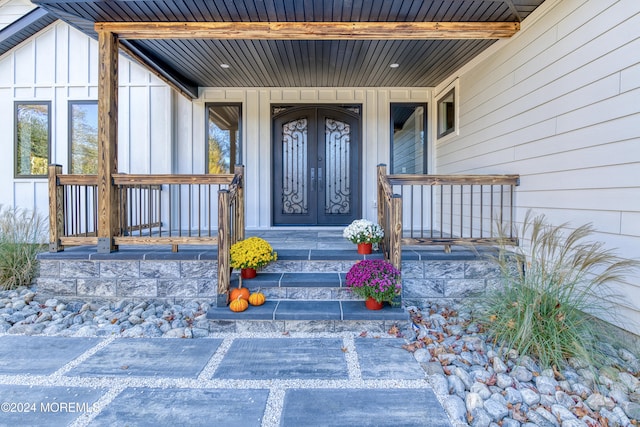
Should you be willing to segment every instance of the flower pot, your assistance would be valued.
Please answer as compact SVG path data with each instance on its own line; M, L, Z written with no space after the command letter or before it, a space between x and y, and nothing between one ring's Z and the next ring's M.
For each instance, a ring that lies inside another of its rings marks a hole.
M375 299L370 297L366 300L365 301L365 305L367 309L372 310L379 310L383 308L384 303L376 301Z
M256 277L257 273L256 269L250 268L242 268L241 271L241 277L244 279L251 279Z
M372 252L372 244L370 243L358 243L357 246L357 250L359 254L371 254Z

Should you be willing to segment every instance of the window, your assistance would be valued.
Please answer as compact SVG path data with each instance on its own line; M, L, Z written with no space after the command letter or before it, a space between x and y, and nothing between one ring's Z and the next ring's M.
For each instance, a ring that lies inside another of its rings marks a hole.
M426 104L391 104L391 165L390 172L394 174L427 174L427 149L425 144L426 114L427 108Z
M69 105L69 173L74 174L97 174L98 147L97 138L98 133L97 128L98 123L97 114L98 108L97 101L71 101Z
M15 102L15 177L46 177L49 160L51 126L50 121L50 102L33 101L35 102Z
M233 173L234 165L242 163L241 142L241 104L206 104L207 121L206 138L206 161L205 168L206 172L212 174Z
M438 100L437 105L438 138L440 138L454 132L456 126L455 119L455 89L451 89L448 93Z

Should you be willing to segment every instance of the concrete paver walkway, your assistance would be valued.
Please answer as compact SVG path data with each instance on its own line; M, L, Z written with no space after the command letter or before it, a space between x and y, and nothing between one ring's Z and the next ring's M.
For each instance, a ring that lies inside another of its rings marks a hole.
M0 335L0 426L51 425L94 426L163 426L168 425L211 426L451 426L450 421L427 382L424 371L410 353L400 348L405 340L383 337L363 338L348 334L250 337L235 335L196 339L130 338L84 338Z

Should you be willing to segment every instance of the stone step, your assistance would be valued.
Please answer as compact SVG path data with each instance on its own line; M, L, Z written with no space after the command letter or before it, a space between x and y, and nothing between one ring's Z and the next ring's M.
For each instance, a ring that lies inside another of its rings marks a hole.
M385 332L394 326L406 330L409 326L409 315L401 306L393 307L387 304L382 310L367 310L361 298L351 293L346 286L346 272L354 263L367 257L374 258L382 258L381 254L362 256L353 251L335 250L294 251L284 250L278 252L278 261L271 263L265 268L259 271L256 277L251 279L240 279L239 274L234 273L231 278L230 288L237 287L241 284L252 292L259 290L266 296L267 302L261 306L250 306L246 311L238 313L233 312L227 307L211 307L206 316L212 324L212 329L236 332L360 332L364 330L379 333Z
M247 288L252 292L259 290L265 295L268 300L350 300L359 299L346 288L345 273L321 273L317 272L299 273L291 273L259 272L255 279L242 279L242 286ZM231 282L231 288L239 287L239 275L233 275Z
M409 323L409 314L402 308L385 305L382 310L367 310L363 301L303 301L269 300L260 306L250 306L246 311L237 313L230 311L228 307L211 307L206 315L212 324L212 330L221 330L235 332L341 332L345 331L358 332L365 330L372 332L385 332L394 326L402 330L407 330Z

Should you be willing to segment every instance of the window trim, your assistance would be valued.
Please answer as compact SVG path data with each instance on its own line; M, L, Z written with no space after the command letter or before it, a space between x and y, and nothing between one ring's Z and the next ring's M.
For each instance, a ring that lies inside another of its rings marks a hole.
M394 127L393 108L394 106L409 107L423 107L424 110L423 115L423 135L424 141L423 166L424 174L427 174L429 170L429 165L428 158L429 160L428 125L428 102L392 102L389 104L390 130L390 157L389 155L390 163L390 174L401 174L401 172L393 171L394 159Z
M67 172L72 175L73 171L73 161L72 163L73 155L72 147L73 139L73 116L72 111L73 105L94 105L98 106L98 100L68 100L68 115L67 119L68 139L68 155Z
M14 158L14 179L35 179L48 178L48 172L44 174L20 174L18 160L19 160L18 151L19 147L18 132L18 123L19 119L18 114L18 105L47 105L47 165L51 165L51 142L52 138L51 101L33 100L28 100L26 101L14 101L14 108L13 112L14 114L14 150L13 154Z
M221 106L234 107L238 107L238 135L239 143L236 141L237 150L235 158L238 159L240 164L244 163L243 137L243 125L244 121L243 116L243 102L206 102L204 106L204 113L205 117L204 124L205 131L204 136L204 151L203 155L204 159L204 173L209 175L209 155L208 157L209 149L209 126L208 109L211 107ZM230 173L234 173L234 169L237 162L230 158Z
M452 134L457 135L459 134L459 90L458 79L456 81L450 84L436 97L435 106L435 117L436 125L435 127L437 139L442 139ZM453 98L453 126L445 131L441 131L441 120L440 113L441 109L440 106L442 101L451 95Z

